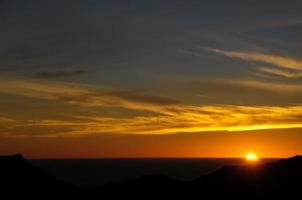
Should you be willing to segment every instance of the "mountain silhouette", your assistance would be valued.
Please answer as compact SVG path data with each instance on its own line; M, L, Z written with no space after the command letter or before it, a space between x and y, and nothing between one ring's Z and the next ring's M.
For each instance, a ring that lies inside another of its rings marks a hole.
M300 196L302 183L302 156L297 156L287 159L261 165L226 166L214 172L191 181L179 181L168 178L163 175L154 175L141 177L130 180L120 184L116 183L109 184L102 187L90 187L78 186L55 179L41 169L31 165L20 155L14 155L12 156L0 156L0 190L2 195L29 197L35 197L35 199L62 197L87 199L120 198L145 199L156 198L176 198L193 199L197 198L202 199L277 199L281 198L286 199L292 199Z
M112 191L121 191L115 194L125 194L132 197L138 197L142 194L148 194L148 197L155 198L162 196L166 198L177 197L181 197L185 199L193 199L197 198L204 199L277 199L281 198L286 199L293 199L297 196L301 195L300 188L302 188L302 156L296 156L291 158L281 160L276 162L259 165L228 166L220 169L214 172L191 181L182 182L169 179L162 175L149 176L131 180L123 184L108 187L105 189L111 193L115 193Z
M81 187L55 179L41 169L35 167L30 164L23 158L21 154L10 156L0 156L0 190L3 195L8 195L12 197L17 196L35 197L43 199L43 198L56 196L59 194L65 196L72 196L75 194L80 195L86 192L91 192L95 188Z
M203 191L208 195L215 194L216 197L223 197L228 196L246 199L272 199L281 198L287 199L291 197L300 196L300 189L302 185L302 156L296 156L291 158L278 161L257 166L231 166L222 168L213 173L212 173L191 182L193 190L197 190L199 189Z

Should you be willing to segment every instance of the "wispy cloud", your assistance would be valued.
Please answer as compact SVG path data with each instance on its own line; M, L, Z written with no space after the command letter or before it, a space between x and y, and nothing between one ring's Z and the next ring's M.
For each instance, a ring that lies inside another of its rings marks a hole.
M56 78L60 78L71 77L81 75L86 73L86 71L82 70L74 70L70 71L47 71L37 72L28 76L31 76L35 78L51 79Z
M285 93L298 93L302 92L302 85L300 84L292 84L286 83L272 82L253 79L240 79L236 78L232 79L228 78L197 78L196 79L202 81L200 82L205 82L215 84L227 85L234 86L245 87L254 88L262 90Z
M302 59L289 57L288 56L278 55L266 53L248 52L230 51L213 48L205 47L201 47L201 48L210 52L211 52L223 55L228 57L241 59L242 60L248 61L265 63L274 65L280 67L290 69L298 70L302 70Z
M261 72L267 74L289 78L298 78L302 76L302 59L287 56L268 53L251 52L237 51L232 51L219 49L215 48L205 47L200 47L201 49L214 53L223 55L232 58L234 58L250 62L261 63L269 64L270 65L275 66L273 67L268 67L264 66L258 67L255 69L259 72ZM196 52L195 55L199 55Z
M12 123L16 122L16 120L5 117L1 117L0 115L0 125L6 123Z
M12 137L20 135L19 130L25 137L28 132L33 133L35 129L39 130L39 134L33 136L38 137L77 137L85 135L98 134L172 134L182 132L194 132L217 131L225 130L232 131L249 130L270 129L302 127L302 116L298 113L302 113L302 106L281 107L273 106L237 106L225 105L203 106L195 106L183 105L170 109L164 109L155 116L140 116L133 118L116 118L100 116L77 116L72 121L56 120L30 120L25 123L18 123L14 126L11 126L9 130ZM30 134L26 136L32 136Z
M260 72L263 72L267 74L275 75L284 77L289 78L297 78L302 77L302 71L292 71L284 70L276 68L271 67L259 66L261 67L257 67L256 70Z
M82 84L71 83L51 81L33 80L35 79L17 80L4 79L0 81L0 92L30 97L34 98L61 101L72 104L77 104L85 106L105 106L129 108L131 109L148 110L160 109L162 107L167 107L179 104L179 101L169 98L160 96L150 95L137 91L132 91L110 88L105 88Z
M2 124L0 128L0 132L7 137L77 137L92 134L170 134L182 132L197 132L226 130L230 131L243 130L268 129L302 127L302 106L246 106L224 105L196 105L181 103L172 99L159 96L147 95L139 92L114 89L108 89L95 87L88 85L36 80L0 80L0 92L5 93L34 98L61 103L63 102L74 106L74 110L70 109L68 115L55 116L51 115L42 115L38 118L29 116L22 120L16 118L3 116ZM274 86L267 84L248 81L239 83L245 86L286 91L302 91L301 87L294 87ZM133 115L105 114L102 112L93 112L100 108L117 108L112 110L118 112L122 109L128 109L128 112L144 111ZM221 81L224 84L238 84L239 82L222 80L212 80L217 82ZM78 108L85 108L85 112L78 112ZM43 109L39 112L45 112ZM64 109L60 112L64 113Z

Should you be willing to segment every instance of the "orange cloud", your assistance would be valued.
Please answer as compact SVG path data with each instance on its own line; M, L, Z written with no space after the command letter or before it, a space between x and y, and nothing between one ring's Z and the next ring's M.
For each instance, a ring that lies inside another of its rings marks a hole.
M288 78L297 78L302 77L302 72L300 71L291 71L293 72L289 71L283 70L271 67L270 67L260 66L262 67L257 67L257 70L261 72L267 73L268 74L280 76Z
M207 51L219 54L229 57L234 58L236 58L247 61L258 62L270 64L280 67L290 69L298 70L302 70L302 60L297 58L287 57L289 56L278 55L266 53L248 52L230 51L213 48L205 47L200 47L203 49L207 50Z
M259 67L255 70L268 74L280 76L288 78L298 78L302 76L302 59L286 56L266 53L248 52L230 51L213 48L204 47L200 47L210 52L211 52L223 55L228 57L235 58L247 61L264 63L276 66L277 67ZM279 69L279 68L283 68L284 69Z
M0 83L0 92L13 94L21 96L29 97L71 105L75 109L69 109L69 113L65 113L64 108L55 115L47 115L47 111L39 110L45 113L39 117L34 118L30 115L26 116L22 120L18 119L18 113L15 113L16 120L12 116L9 118L3 115L3 119L12 119L10 121L2 120L1 131L2 135L13 137L76 137L93 134L171 134L181 132L195 132L216 131L225 130L229 131L285 128L302 127L302 106L247 106L225 105L195 105L180 103L172 99L159 96L147 95L140 93L121 90L99 88L87 85L47 81L19 80L6 81L2 80ZM271 84L252 81L241 81L239 84L250 87L257 87L271 90L293 92L302 91L301 87L293 86L269 85ZM226 84L238 84L238 82L233 80L219 80ZM105 108L110 110L109 115L102 112ZM126 110L128 114L122 113Z
M32 134L33 130L37 129L39 134L33 136L38 137L60 137L64 136L73 137L77 137L85 135L107 134L172 134L182 132L195 132L218 131L225 130L230 131L268 129L291 128L298 127L302 127L302 115L298 114L302 112L302 106L276 107L278 106L237 106L225 105L203 106L197 106L181 105L174 108L163 109L153 116L138 116L129 118L106 117L101 115L93 116L74 116L74 120L56 120L52 119L46 120L28 120L25 122L16 123L14 126L10 126L10 132L15 133L22 132L21 136L26 136L25 129ZM45 131L47 134L40 134Z
M246 79L237 79L217 78L195 78L198 80L214 84L220 84L224 85L237 86L253 88L270 91L285 93L298 93L302 92L302 85L300 84L290 84L286 83L272 82L249 79L245 80Z
M141 92L124 90L111 88L105 88L82 84L71 83L50 81L46 81L31 79L22 80L8 79L4 79L0 81L0 92L41 99L61 101L72 104L79 104L85 106L100 106L121 107L125 108L151 111L165 107L173 106L179 104L179 102L173 99L165 97L145 94Z

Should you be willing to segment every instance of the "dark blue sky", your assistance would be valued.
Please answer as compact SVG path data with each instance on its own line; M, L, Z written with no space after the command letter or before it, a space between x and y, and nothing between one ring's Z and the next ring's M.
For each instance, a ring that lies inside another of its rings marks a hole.
M29 0L25 1L11 0L3 0L1 7L0 19L1 23L1 69L5 71L13 70L15 74L24 74L31 75L37 73L65 71L72 73L78 70L87 72L86 77L76 77L86 82L99 82L106 85L118 85L130 81L123 77L134 74L146 79L152 79L158 75L205 76L209 75L213 76L225 74L230 75L247 76L241 71L251 70L252 66L246 62L227 58L200 50L198 46L204 46L227 50L272 52L298 57L301 49L300 41L302 17L300 13L302 3L298 1L224 1L178 1L113 1L79 0L73 1L45 0L41 1ZM194 56L195 53L201 56ZM100 78L105 80L100 82Z

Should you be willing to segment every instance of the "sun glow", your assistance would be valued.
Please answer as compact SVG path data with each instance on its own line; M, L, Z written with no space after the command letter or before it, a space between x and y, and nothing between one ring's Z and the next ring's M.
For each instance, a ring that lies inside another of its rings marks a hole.
M246 154L245 158L247 161L251 161L254 162L259 160L259 157L254 153L249 153L247 154Z

